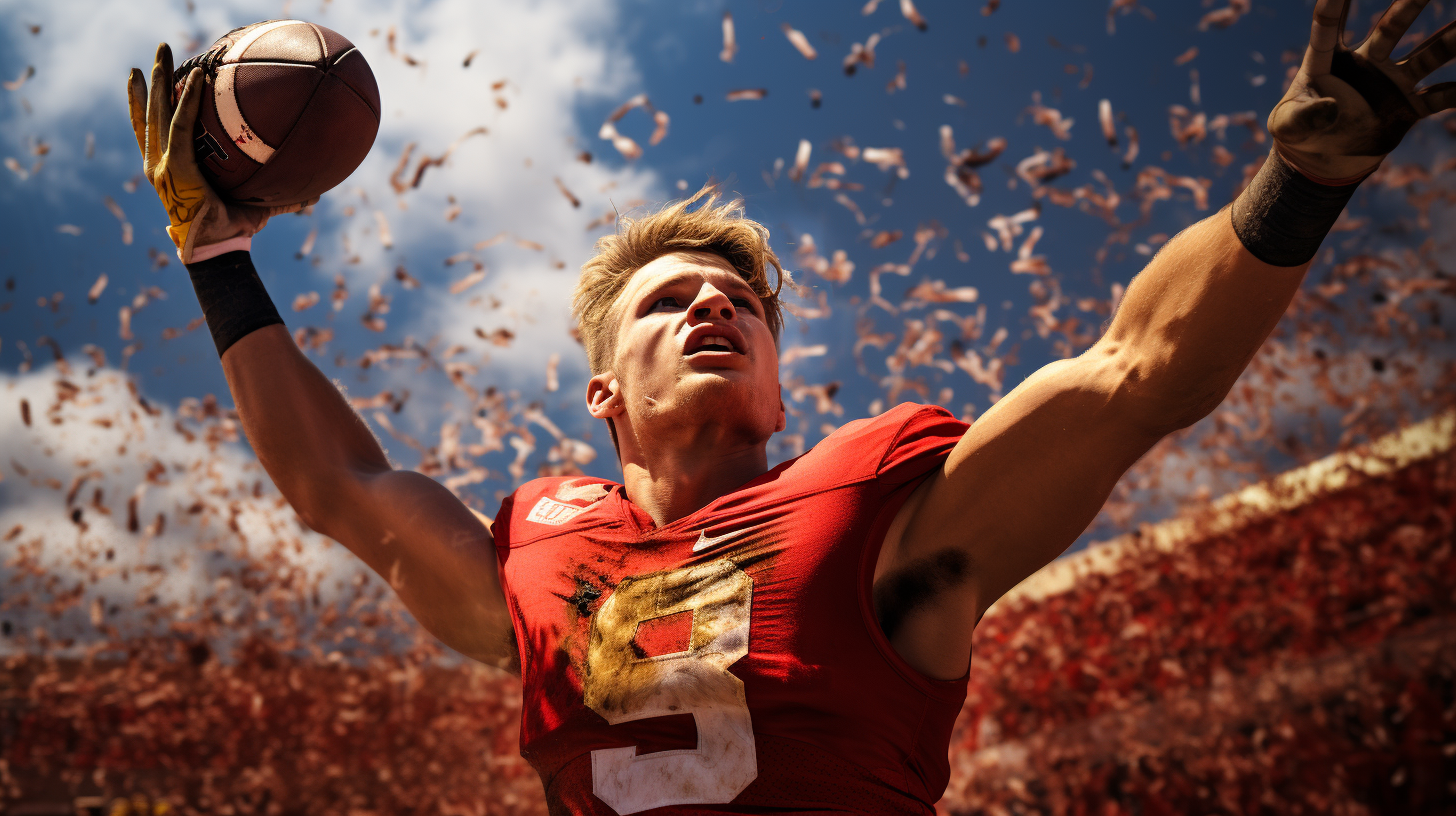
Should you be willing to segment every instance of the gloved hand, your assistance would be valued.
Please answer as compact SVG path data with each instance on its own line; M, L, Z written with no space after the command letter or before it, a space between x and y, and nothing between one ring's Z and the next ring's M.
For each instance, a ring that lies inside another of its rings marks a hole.
M271 216L306 209L319 199L281 207L254 206L225 201L210 188L198 167L194 153L193 136L201 100L206 84L201 67L191 70L179 99L173 100L174 81L172 52L164 42L158 47L151 77L150 94L140 69L132 69L128 82L128 98L131 123L143 158L143 171L156 190L171 220L167 230L184 264L203 260L230 251L250 248L250 237L261 230Z
M1319 180L1353 182L1372 171L1419 119L1456 105L1456 83L1445 82L1417 90L1414 86L1456 55L1456 23L1449 24L1417 46L1400 62L1391 61L1391 53L1428 0L1394 0L1368 38L1353 50L1345 47L1341 40L1350 0L1317 0L1308 50L1290 87L1270 115L1267 123L1282 157L1300 171Z

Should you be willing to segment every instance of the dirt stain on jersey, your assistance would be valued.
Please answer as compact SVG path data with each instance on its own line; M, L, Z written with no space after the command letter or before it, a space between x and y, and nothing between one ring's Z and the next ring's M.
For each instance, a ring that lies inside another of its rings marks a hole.
M581 618L587 618L592 615L594 602L601 598L604 593L602 589L592 584L590 580L579 575L574 578L575 592L569 596L553 593L567 603L570 608Z
M705 649L717 655L733 655L729 663L747 653L747 626L738 627L740 621L746 624L753 584L752 579L729 559L721 559L713 563L624 579L616 588L610 608L604 605L594 619L588 646L590 666L585 685L587 705L612 720L608 713L632 711L642 704L642 697L654 695L661 673L679 670L685 662L701 658L697 653ZM685 611L693 613L687 661L674 657L667 662L637 658L629 646L640 623ZM671 711L690 708L701 702L696 696L718 699L728 695L711 672L695 683L685 684L676 690L682 697Z
M563 657L576 671L577 677L584 677L586 669L586 649L587 633L594 615L606 596L612 592L614 585L609 576L601 573L600 568L581 563L574 563L561 575L574 588L571 594L556 592L551 593L564 602L563 617L557 636L557 648Z

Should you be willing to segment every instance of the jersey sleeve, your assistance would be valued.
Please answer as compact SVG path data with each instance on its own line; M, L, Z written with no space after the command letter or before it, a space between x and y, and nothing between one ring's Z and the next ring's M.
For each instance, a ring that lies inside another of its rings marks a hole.
M876 471L876 477L886 484L901 484L922 476L942 463L970 426L939 406L904 403L886 414L896 414L895 432L884 450Z
M877 416L848 423L821 442L814 452L821 468L833 471L825 477L835 481L874 479L892 486L912 480L940 465L969 426L939 406L903 403Z

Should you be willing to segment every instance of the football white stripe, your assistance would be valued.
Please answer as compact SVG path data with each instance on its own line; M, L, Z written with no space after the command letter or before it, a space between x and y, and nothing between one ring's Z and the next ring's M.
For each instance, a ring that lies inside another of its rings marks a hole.
M231 142L259 164L266 163L274 153L274 148L268 145L251 130L241 112L236 97L234 82L234 76L238 66L225 64L218 68L214 84L215 105L220 120Z
M221 61L214 86L215 103L220 120L232 143L256 162L266 163L274 153L274 148L263 141L248 125L237 102L234 83L235 64L259 37L278 28L296 24L308 25L299 20L281 20L259 25L244 34L225 53Z
M259 25L248 32L232 45L224 55L222 59L223 64L236 62L251 44L264 34L282 27L295 24L308 25L304 22L296 20L281 20Z

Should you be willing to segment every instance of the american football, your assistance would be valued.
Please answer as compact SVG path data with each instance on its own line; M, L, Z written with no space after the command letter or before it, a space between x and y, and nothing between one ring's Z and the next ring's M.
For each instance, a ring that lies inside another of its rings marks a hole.
M374 76L363 55L347 38L325 27L298 20L277 20L256 23L230 31L204 52L180 64L174 94L179 97L186 77L194 67L203 67L207 83L196 127L196 159L206 179L219 195L238 202L269 206L282 206L307 201L336 186L358 167L372 145L380 122L380 96Z

